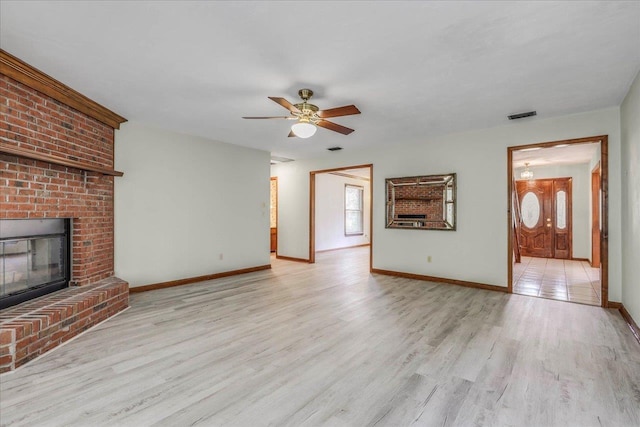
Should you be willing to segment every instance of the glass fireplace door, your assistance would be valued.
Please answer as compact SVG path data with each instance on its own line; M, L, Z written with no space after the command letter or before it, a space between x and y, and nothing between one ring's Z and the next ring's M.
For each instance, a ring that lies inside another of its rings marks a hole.
M69 246L66 220L38 220L42 221L56 221L55 227L53 222L46 227L26 227L22 224L16 227L16 223L7 225L8 219L2 222L2 236L0 240L0 309L68 286L69 274L69 259L68 250ZM23 233L37 233L29 235ZM29 220L20 220L24 222Z

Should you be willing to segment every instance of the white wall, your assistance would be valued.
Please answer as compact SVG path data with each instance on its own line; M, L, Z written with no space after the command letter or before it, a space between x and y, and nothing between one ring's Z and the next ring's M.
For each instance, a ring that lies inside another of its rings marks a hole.
M624 230L622 242L622 302L635 321L640 325L640 72L636 77L630 90L621 106L622 167L622 229Z
M316 174L315 184L316 204L316 220L315 250L319 251L361 245L369 243L370 207L370 185L368 181L339 176L328 173ZM363 226L364 234L359 236L345 236L345 213L344 209L345 201L345 184L355 185L363 187Z
M358 151L344 150L321 158L274 165L271 173L279 178L280 200L279 254L299 258L308 258L308 235L309 171L360 164L373 163L373 267L378 268L503 286L507 286L507 267L510 257L507 253L508 198L507 189L507 147L599 135L609 135L610 200L609 267L609 285L610 301L621 301L621 233L620 222L621 200L620 161L620 116L618 107L608 109L550 119L527 119L502 127L455 134L427 139L420 145L405 145L392 140L387 147ZM396 230L384 228L384 178L391 177L446 173L456 172L458 181L457 231ZM426 259L430 254L433 262L427 264Z
M569 177L572 178L572 235L573 241L572 254L573 258L591 259L591 234L590 211L590 174L589 163L583 163L585 164L533 166L529 168L534 174L534 179ZM524 168L516 168L514 172L517 179Z
M129 122L115 133L115 168L124 172L124 176L115 179L115 274L128 281L132 287L269 264L269 153L175 133Z

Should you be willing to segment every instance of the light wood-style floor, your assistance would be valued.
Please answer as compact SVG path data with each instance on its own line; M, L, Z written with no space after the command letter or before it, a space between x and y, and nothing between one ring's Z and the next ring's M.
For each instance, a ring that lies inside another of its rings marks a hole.
M214 281L132 295L130 309L57 350L0 379L0 418L2 426L99 426L103 425L304 426L640 426L640 348L617 311L524 296L369 274L367 270L368 247L318 254L316 265L273 260L273 269Z

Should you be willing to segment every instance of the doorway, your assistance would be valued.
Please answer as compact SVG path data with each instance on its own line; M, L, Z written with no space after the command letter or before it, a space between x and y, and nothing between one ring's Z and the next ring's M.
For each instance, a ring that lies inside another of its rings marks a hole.
M373 164L360 165L314 171L310 171L310 218L309 241L309 263L316 263L316 253L367 246L369 250L369 271L372 267L373 231ZM328 198L332 199L329 203Z
M608 141L607 136L593 137L542 143L507 148L508 166L509 221L508 238L508 292L593 305L608 307L608 266L607 167Z

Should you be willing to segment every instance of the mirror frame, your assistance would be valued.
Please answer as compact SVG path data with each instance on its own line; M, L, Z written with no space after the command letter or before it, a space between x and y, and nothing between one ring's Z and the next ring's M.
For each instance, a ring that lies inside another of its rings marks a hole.
M438 230L455 231L457 226L456 209L456 190L457 184L456 173L448 173L450 174L429 175L409 177L389 178L385 179L385 197L386 205L385 228L424 230ZM398 218L395 213L396 209L396 202L400 200L432 200L424 198L397 198L396 193L397 188L410 186L418 188L426 186L442 186L443 195L441 199L442 216L436 219L427 217L426 213L422 215L405 214L405 218ZM447 200L447 189L451 188L451 199ZM450 213L450 218L447 214L448 205L452 206Z

